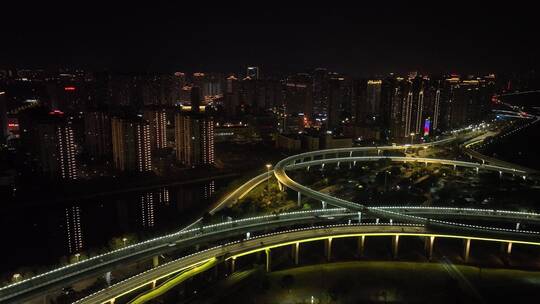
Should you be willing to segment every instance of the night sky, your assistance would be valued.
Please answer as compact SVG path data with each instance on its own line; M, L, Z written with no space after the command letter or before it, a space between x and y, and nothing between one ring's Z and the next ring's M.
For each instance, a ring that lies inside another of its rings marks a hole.
M65 66L99 69L103 68L134 71L242 71L246 65L259 65L264 72L308 71L320 66L343 72L360 75L417 70L421 72L448 72L477 73L524 70L537 68L540 48L536 42L540 35L534 17L525 6L511 7L488 1L484 6L455 2L444 2L445 7L434 7L435 3L423 2L412 5L404 1L367 4L358 2L357 6L341 7L329 2L327 7L313 7L307 2L302 5L273 2L258 2L258 6L229 5L223 8L200 0L201 6L187 5L176 1L177 5L152 5L138 8L133 1L123 6L101 5L92 1L83 6L73 3L59 6L32 7L31 11L19 7L3 12L0 18L3 42L0 46L0 67L43 68ZM487 9L488 5L497 5L495 9Z

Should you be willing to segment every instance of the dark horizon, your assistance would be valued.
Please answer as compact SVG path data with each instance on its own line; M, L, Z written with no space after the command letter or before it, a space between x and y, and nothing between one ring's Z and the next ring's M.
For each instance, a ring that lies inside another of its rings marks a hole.
M94 70L149 71L196 71L241 72L249 65L260 66L263 73L286 73L312 70L320 66L355 76L379 75L394 72L446 73L477 74L526 71L539 68L535 58L540 49L534 39L534 26L526 16L513 14L512 10L495 12L486 8L454 5L458 10L400 3L387 6L362 3L361 10L333 7L323 10L311 8L285 6L281 9L253 8L206 9L201 7L154 5L150 8L130 7L131 8L91 6L53 8L48 6L42 11L25 12L14 10L6 14L3 38L4 44L0 51L0 66L6 68L51 68L70 67Z

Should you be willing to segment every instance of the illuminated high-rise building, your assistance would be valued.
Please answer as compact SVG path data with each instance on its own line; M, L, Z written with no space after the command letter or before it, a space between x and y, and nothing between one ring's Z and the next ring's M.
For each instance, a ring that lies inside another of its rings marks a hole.
M413 97L413 93L410 91L408 91L405 98L403 100L402 115L403 129L401 133L401 137L407 137L412 131L412 123L413 125L412 119Z
M370 116L377 116L380 114L381 98L381 92L382 80L367 80L366 97L366 114Z
M194 113L199 113L200 111L201 103L203 96L201 95L201 91L200 87L194 86L191 89L190 94L191 108L191 112Z
M252 67L247 67L246 73L246 77L248 77L255 80L259 79L259 69L260 68L251 66Z
M4 144L5 144L7 136L7 109L5 91L3 91L0 87L0 146Z
M200 105L198 90L195 86L192 92L192 105L190 111L179 112L175 114L175 135L176 157L177 161L186 166L190 167L194 167L202 165L214 165L214 122L212 117L206 113L200 112L199 103Z
M317 68L313 74L313 111L315 115L319 115L319 114L323 115L327 113L328 99L328 73L327 69L323 68Z
M328 90L328 104L327 127L328 130L331 130L339 126L347 107L352 104L352 87L350 79L343 77L338 74L332 73L330 76Z
M423 133L423 125L427 114L424 112L426 89L426 82L420 77L418 77L412 80L404 80L403 83L401 95L401 109L400 113L402 126L398 132L394 135L397 137L408 137L412 134L418 135Z
M104 158L110 158L112 152L111 131L111 120L109 114L105 112L95 111L91 112L84 113L84 140L85 150L91 157L103 159Z
M311 119L313 118L313 99L312 78L307 74L297 74L287 78L285 86L285 99L286 113L287 115L303 113L304 117Z
M418 93L418 95L416 105L416 112L415 114L416 116L415 120L414 133L419 134L421 134L424 120L423 118L424 116L423 110L424 108L424 89L420 89Z
M65 209L66 231L67 240L68 246L68 250L70 254L74 254L80 252L83 248L83 237L81 219L81 211L79 206L75 205Z
M146 75L136 78L136 85L131 92L136 94L134 95L140 95L134 97L142 99L142 104L145 106L172 106L180 99L181 79L182 78L175 75L167 74L152 74L150 75Z
M37 134L39 142L38 148L41 167L44 172L49 174L54 178L58 178L66 180L72 180L77 179L77 169L76 152L77 150L71 120L64 117L64 113L58 111L54 111L49 114L47 118L41 121L37 125Z
M175 129L176 157L177 161L188 167L195 167L201 165L210 165L214 164L214 123L212 118L202 113L197 114L193 113L177 113L175 116Z
M113 150L113 158L115 166L119 171L142 172L147 172L152 170L150 135L150 127L149 123L140 117L134 118L122 118L114 117L111 122Z
M240 104L240 98L239 81L233 74L226 79L226 88L224 96L223 106L225 111L226 116L229 118L235 117L237 115L237 111Z
M144 119L148 121L150 125L150 137L152 150L154 151L166 148L167 147L166 132L167 119L166 116L166 110L162 108L149 108L145 110L143 115Z
M223 86L224 79L223 75L218 73L210 73L206 75L206 79L203 85L202 89L202 93L204 97L209 97L222 96L223 94L223 90L224 84Z
M385 81L387 85L385 88L388 91L384 93L389 97L390 108L389 123L390 136L394 138L402 138L404 133L403 126L402 114L404 103L403 104L404 94L406 90L404 86L404 82L402 78L390 78Z
M435 130L439 128L439 118L441 110L441 100L440 102L441 96L441 90L439 89L437 89L435 94L434 103L434 112L432 128Z
M243 112L251 109L255 109L257 106L257 83L256 79L252 79L251 77L246 77L239 83L241 84L240 89L240 99L241 107Z
M194 73L193 72L192 83L192 87L196 87L200 89L199 94L201 94L201 98L203 97L205 92L203 92L203 90L206 85L208 77L206 73L198 72Z

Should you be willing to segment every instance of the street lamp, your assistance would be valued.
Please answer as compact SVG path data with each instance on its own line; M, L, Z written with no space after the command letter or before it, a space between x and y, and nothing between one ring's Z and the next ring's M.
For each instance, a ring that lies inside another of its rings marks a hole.
M123 245L125 248L126 246L127 239L125 236L123 239L122 237Z
M411 141L411 146L413 143L413 138L415 135L415 133L410 133Z
M270 170L272 166L271 164L266 164L267 172L267 190L269 190L270 176Z

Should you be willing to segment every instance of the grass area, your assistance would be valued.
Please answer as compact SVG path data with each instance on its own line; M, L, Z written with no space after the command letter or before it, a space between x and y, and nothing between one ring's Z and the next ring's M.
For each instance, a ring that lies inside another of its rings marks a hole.
M540 291L540 272L503 269L485 269L472 266L428 263L375 261L348 262L316 265L290 269L263 275L222 300L227 303L234 299L234 303L349 303L396 302L407 303L411 302L430 303L471 303L494 302L511 297L514 303L530 301L534 303Z

